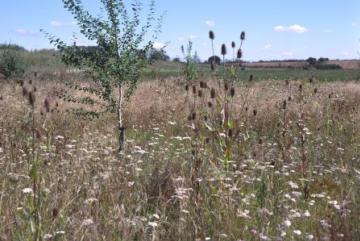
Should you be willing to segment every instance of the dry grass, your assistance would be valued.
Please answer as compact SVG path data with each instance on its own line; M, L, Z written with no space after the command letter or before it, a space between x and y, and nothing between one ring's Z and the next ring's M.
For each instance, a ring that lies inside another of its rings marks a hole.
M128 132L127 151L119 156L116 151L115 119L110 113L92 121L77 118L64 110L74 105L55 98L52 93L65 86L52 82L35 82L36 92L35 124L32 128L32 110L23 96L21 87L14 84L1 84L0 101L0 240L32 240L37 226L42 240L359 240L360 209L359 118L360 85L354 82L310 83L306 80L295 82L256 82L237 85L235 95L229 102L231 115L237 122L239 135L231 139L223 128L214 126L216 137L207 144L203 142L210 134L199 117L192 123L201 130L196 132L187 118L193 107L199 113L205 113L217 120L220 111L205 107L209 99L209 90L205 88L202 98L196 97L185 91L185 84L171 78L160 81L142 82L126 108ZM34 193L32 170L34 152L38 168L36 186L39 191ZM43 102L50 97L52 113L45 114ZM231 144L231 155L227 155L222 147L226 141L226 148ZM210 79L207 86L216 88L218 82ZM225 156L230 156L228 165L224 164ZM222 90L216 89L220 96L224 95ZM283 108L283 101L287 99L287 107Z

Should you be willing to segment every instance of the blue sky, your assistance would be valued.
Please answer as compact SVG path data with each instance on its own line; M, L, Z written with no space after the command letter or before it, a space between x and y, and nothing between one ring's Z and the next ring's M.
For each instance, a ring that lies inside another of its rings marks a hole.
M191 39L200 57L204 59L211 55L211 44L208 38L208 30L213 30L216 36L215 43L216 51L220 52L220 45L225 42L229 48L231 41L239 42L240 31L246 31L247 37L243 47L244 59L248 60L271 59L283 59L306 58L310 56L336 58L343 59L358 58L360 32L360 0L254 0L250 1L238 0L157 0L156 3L159 14L166 11L162 25L162 32L156 42L156 46L161 46L167 42L166 52L172 57L181 56L180 46ZM71 43L75 32L79 44L92 44L79 35L76 25L71 15L64 8L61 0L5 0L1 3L0 26L0 42L13 43L19 44L29 49L51 48L48 40L38 31L42 28L54 34ZM85 6L93 13L99 13L100 0L83 0ZM227 57L232 58L232 54Z

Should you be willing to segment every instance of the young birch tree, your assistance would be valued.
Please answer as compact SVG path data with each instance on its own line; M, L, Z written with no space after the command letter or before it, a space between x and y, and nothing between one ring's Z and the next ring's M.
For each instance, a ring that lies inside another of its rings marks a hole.
M124 0L100 0L106 16L96 17L85 10L81 0L62 0L66 9L73 15L77 23L81 33L89 40L96 43L96 47L90 49L74 45L69 46L59 38L42 30L52 43L59 49L62 54L63 60L66 64L80 68L92 71L95 81L101 85L100 97L108 102L111 110L117 112L119 148L120 152L124 149L125 141L124 108L124 102L132 93L135 88L140 76L142 68L146 66L146 55L153 45L153 41L156 37L160 29L160 18L155 18L155 4L154 0L150 0L149 10L146 16L141 16L143 8L141 1L135 0L130 3L126 4Z

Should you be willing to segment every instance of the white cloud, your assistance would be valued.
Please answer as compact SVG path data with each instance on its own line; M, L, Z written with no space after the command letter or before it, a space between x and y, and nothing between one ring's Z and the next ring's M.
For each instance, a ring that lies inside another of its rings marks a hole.
M16 33L23 36L37 36L38 34L39 33L30 30L22 29L16 29Z
M76 25L76 22L72 21L74 22L64 22L56 20L54 20L50 22L50 25L54 27L61 27L72 26Z
M350 55L349 51L344 51L341 53L345 56L349 56Z
M190 34L189 37L190 40L193 40L197 38L197 36L192 34Z
M272 45L269 43L265 45L265 49L269 49L272 48Z
M357 22L352 22L351 25L353 27L358 27L359 25L359 23Z
M287 32L296 33L300 34L308 32L309 30L305 27L298 24L294 24L294 25L287 26L279 25L274 27L274 31L279 32Z
M208 27L214 27L215 26L215 22L212 20L208 20L205 22Z
M293 57L294 55L294 53L290 51L284 51L286 52L282 52L281 55L285 57Z
M166 45L163 43L158 42L154 42L153 47L156 49L161 49L165 47Z
M286 28L284 26L280 25L274 27L274 31L278 32L282 32L286 31Z

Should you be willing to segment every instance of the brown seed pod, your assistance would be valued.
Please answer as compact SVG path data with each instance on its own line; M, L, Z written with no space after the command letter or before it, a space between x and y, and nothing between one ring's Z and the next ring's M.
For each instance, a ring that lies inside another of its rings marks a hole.
M46 112L49 113L50 111L50 101L48 97L46 97L44 101L44 107Z
M28 95L28 101L31 106L34 107L35 101L36 97L35 99L35 95L34 92L30 92Z
M237 52L237 58L240 59L242 58L242 51L240 48Z
M214 88L211 88L210 96L213 100L215 97L216 93Z
M213 40L215 39L215 35L213 31L210 30L209 33L209 37L212 41Z
M224 44L222 44L221 49L221 55L225 56L227 53L226 45Z
M245 39L245 33L243 30L240 35L240 38L243 42Z
M230 92L230 96L233 97L235 96L235 88L233 87L231 87Z

